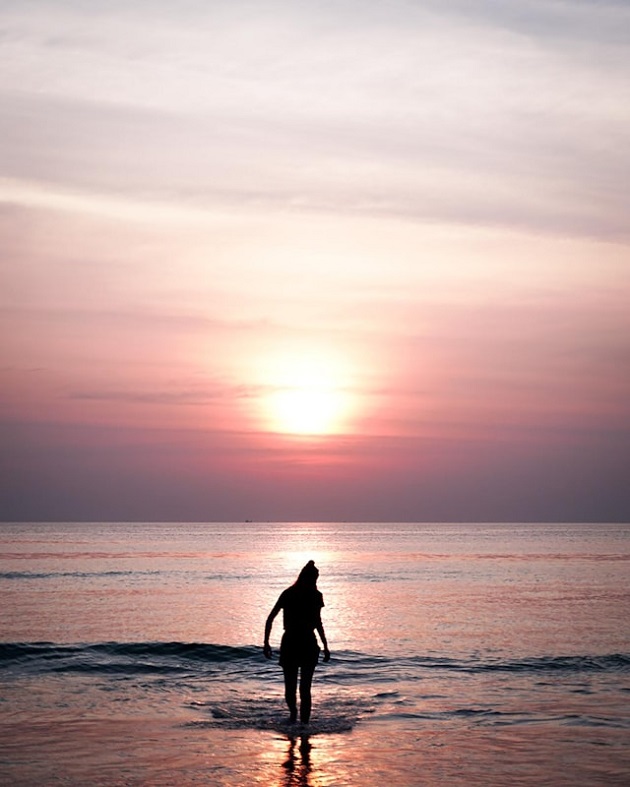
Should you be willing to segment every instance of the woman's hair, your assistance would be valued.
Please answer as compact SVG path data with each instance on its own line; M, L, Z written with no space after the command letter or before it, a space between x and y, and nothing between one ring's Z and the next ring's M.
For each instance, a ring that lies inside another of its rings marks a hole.
M313 560L310 560L301 570L295 583L295 586L302 587L315 587L319 575L319 571L315 565Z

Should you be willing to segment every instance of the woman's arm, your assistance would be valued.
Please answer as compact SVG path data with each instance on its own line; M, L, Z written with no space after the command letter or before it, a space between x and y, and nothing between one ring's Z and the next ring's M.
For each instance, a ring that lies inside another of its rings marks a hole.
M266 621L265 628L263 652L266 658L270 659L273 656L269 642L269 638L271 633L273 622L278 613L282 607L281 599L279 598L270 613Z
M316 629L319 635L321 641L324 648L324 654L323 661L327 663L330 659L330 652L328 648L327 640L322 622L320 617L316 626Z

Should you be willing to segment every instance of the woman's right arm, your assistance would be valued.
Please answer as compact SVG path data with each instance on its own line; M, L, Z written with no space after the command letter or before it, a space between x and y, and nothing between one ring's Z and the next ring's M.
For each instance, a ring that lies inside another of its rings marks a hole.
M270 636L274 619L277 615L282 607L281 597L279 598L270 613L266 621L265 628L263 653L268 660L272 657L272 653L269 641Z

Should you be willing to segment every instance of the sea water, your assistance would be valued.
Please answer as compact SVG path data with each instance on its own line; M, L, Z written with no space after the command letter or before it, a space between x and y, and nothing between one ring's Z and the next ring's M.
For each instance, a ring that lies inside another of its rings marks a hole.
M630 524L405 524L311 523L0 524L0 783L10 785L259 785L279 787L458 785L629 785L630 781ZM277 654L282 617L276 619L272 636L273 660L263 659L262 644L265 618L280 593L310 558L318 563L331 661L317 667L313 688L313 716L308 727L288 724Z

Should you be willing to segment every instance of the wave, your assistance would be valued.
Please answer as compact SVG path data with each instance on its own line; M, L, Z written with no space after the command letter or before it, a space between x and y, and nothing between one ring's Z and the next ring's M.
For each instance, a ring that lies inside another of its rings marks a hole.
M108 642L91 644L63 645L47 642L0 644L0 668L16 673L40 674L45 673L92 673L129 675L138 674L193 674L203 672L210 678L222 665L229 666L233 673L239 662L250 662L250 672L255 661L260 661L261 649L253 647L234 647L196 643L172 642L138 642L126 643Z
M14 674L67 672L136 674L141 673L185 673L202 674L207 678L238 674L257 679L273 678L277 673L263 657L261 647L178 642L105 642L89 644L60 644L49 642L0 643L0 669ZM333 653L333 659L322 673L324 681L338 684L360 680L375 682L417 676L423 672L440 671L475 674L493 672L526 674L630 671L630 654L548 656L517 659L483 659L476 656L464 659L429 656L386 657L347 651Z
M484 664L477 668L482 671L538 672L555 672L560 671L567 672L594 672L630 670L630 654L610 654L606 655L565 656L530 658L516 661L510 661Z
M64 579L91 579L127 577L138 578L162 576L171 576L185 573L180 571L169 569L168 571L160 570L117 570L95 571L49 571L45 572L23 571L10 571L0 572L0 580L17 581ZM199 579L209 582L226 582L231 581L238 582L255 579L255 574L202 574Z
M317 697L317 711L307 728L296 722L290 722L282 700L277 695L273 700L270 696L259 697L253 696L237 697L231 696L219 702L212 701L191 703L191 707L200 713L202 718L189 723L185 726L232 729L253 729L274 731L289 736L300 735L308 731L308 735L339 733L351 731L359 720L375 712L375 704L366 697L342 695L338 692L326 694L319 691Z
M0 572L0 580L34 580L64 578L79 578L112 577L139 576L156 575L162 573L161 571L109 570L110 571L88 572L83 571L69 572L42 572L16 571Z

